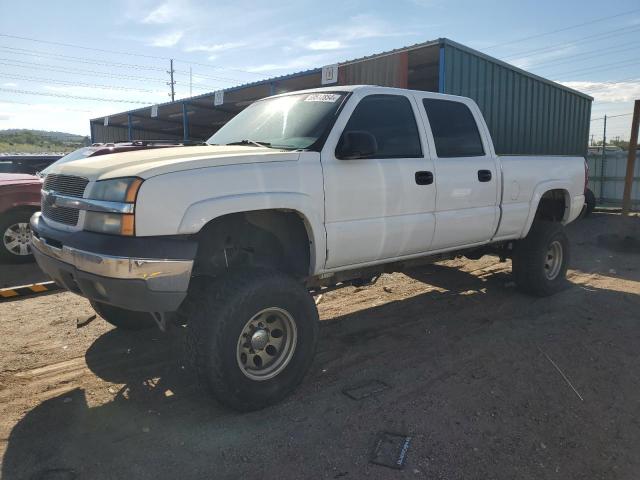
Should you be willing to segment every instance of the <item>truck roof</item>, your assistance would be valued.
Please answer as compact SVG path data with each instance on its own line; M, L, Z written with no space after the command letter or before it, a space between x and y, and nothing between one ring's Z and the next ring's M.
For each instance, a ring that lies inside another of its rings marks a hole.
M380 94L405 93L428 94L428 96L453 99L469 99L466 97L421 90L415 90L402 88L371 85L343 85L341 86L335 86L315 88L303 90L299 90L287 92L281 94L270 96L264 98L271 98L289 95L309 93L334 92L354 92L362 90Z

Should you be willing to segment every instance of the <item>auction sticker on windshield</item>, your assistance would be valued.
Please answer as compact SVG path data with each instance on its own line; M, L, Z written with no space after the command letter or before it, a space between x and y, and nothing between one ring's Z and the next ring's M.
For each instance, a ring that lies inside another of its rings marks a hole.
M318 93L308 95L305 101L310 102L325 102L334 103L340 98L340 94Z

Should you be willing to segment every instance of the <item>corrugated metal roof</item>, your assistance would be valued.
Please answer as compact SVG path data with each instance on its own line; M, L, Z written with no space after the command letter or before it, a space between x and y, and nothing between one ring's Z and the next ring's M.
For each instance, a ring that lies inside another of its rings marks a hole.
M356 63L363 62L387 56L440 44L441 45L448 44L495 63L499 64L542 82L550 84L556 87L584 97L593 100L593 98L585 94L565 86L526 71L507 63L478 51L465 46L447 38L439 38L439 39L427 41L374 54L336 63L341 67L350 65ZM319 67L293 73L269 78L222 89L226 93L257 86L266 85L298 77L320 73L323 69ZM151 104L148 106L117 113L109 116L132 114L144 111L154 105L161 107L173 104L210 98L214 96L214 91L170 102L166 102L158 104ZM98 121L104 118L104 116L89 120L92 122Z
M442 38L438 40L444 45L450 45L460 50L466 51L466 52L490 62L497 64L531 78L541 82L546 83L560 89L565 90L593 101L593 97L565 86L561 84L537 75L496 58L488 55L456 42L447 38Z

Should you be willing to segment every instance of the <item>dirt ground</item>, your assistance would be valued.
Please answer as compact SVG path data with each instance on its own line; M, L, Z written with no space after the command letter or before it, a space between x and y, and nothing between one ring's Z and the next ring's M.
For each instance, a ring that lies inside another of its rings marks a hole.
M169 336L156 331L121 333L99 319L79 330L75 320L92 312L86 300L65 292L0 304L0 455L3 479L209 478L213 479L266 478L590 479L636 479L640 472L640 217L626 218L599 212L568 227L573 249L567 288L551 298L539 299L517 293L510 278L510 265L493 258L449 261L402 274L384 275L376 285L360 289L350 288L324 295L319 305L322 321L318 355L302 386L287 401L262 411L242 415L222 408L195 387L191 373L184 366L182 346L183 329L175 328ZM395 470L369 462L377 433L386 431L411 436L404 469ZM374 380L390 387L362 400L351 400L342 390Z

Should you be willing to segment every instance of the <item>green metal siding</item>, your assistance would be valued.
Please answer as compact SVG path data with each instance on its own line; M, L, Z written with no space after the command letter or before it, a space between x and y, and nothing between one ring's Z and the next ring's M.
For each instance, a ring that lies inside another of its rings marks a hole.
M588 142L589 122L592 99L587 96L540 78L447 40L443 40L444 50L444 81L441 87L443 93L469 97L475 100L486 119L497 153L504 154L586 155Z
M129 141L129 132L127 127L109 125L108 127L98 123L91 123L92 142L100 142L104 143L119 142L125 142ZM148 140L167 139L182 140L182 136L174 135L164 132L145 129L132 128L132 138L136 140Z

